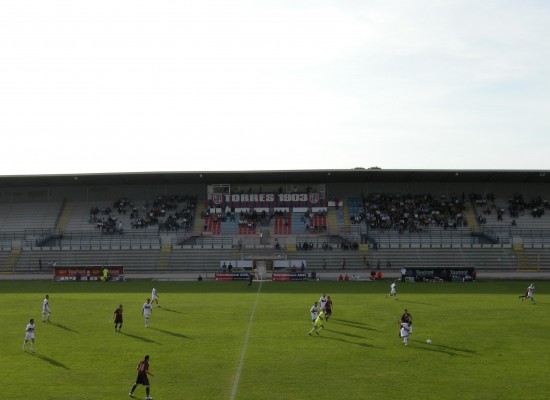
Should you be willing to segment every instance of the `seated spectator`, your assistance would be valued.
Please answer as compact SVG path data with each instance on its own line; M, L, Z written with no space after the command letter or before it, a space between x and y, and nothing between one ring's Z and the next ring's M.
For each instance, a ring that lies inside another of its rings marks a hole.
M383 277L383 275L381 271L379 270L377 273L376 278L378 279L382 279Z

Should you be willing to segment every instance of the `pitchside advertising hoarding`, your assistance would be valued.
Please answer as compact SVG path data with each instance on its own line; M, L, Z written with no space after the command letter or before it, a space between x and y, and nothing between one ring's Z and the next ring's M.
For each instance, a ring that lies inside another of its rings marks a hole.
M308 273L272 273L272 281L303 281L308 280ZM249 273L219 273L215 274L215 280L220 281L246 280L249 278Z
M272 276L272 281L304 281L308 280L308 274L306 273L273 273Z
M218 273L216 274L215 275L215 280L223 281L240 280L247 280L250 274L246 273Z
M124 275L124 270L123 266L77 266L59 267L55 266L53 270L54 278L55 281L100 281L103 274L103 270L107 267L110 280L116 280Z
M431 280L436 279L440 279L444 281L462 280L476 277L475 276L475 268L448 268L443 267L439 268L428 267L424 268L421 267L407 268L407 277L414 277L415 281Z

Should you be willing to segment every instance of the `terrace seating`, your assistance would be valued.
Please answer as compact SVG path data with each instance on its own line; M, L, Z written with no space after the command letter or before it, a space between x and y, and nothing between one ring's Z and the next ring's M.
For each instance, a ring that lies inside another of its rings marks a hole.
M293 216L291 212L287 214L276 214L274 221L274 233L278 235L287 235L292 233L292 222Z
M218 235L222 232L221 231L222 218L220 214L209 214L204 217L204 230L205 232L209 232L213 235Z
M490 194L485 197L480 196L476 196L475 205L477 214L482 215L484 220L482 226L482 230L497 238L500 242L507 243L511 243L513 237L520 238L525 247L542 247L550 245L550 217L547 212L550 208L548 201L544 200L539 196L535 196L532 200L524 201L522 195L517 194L507 197L496 197Z
M378 244L377 251L368 251L366 262L373 266L380 260L385 268L388 260L396 269L399 265L424 267L428 266L465 266L474 265L478 268L512 269L517 266L511 242L518 236L522 238L524 249L544 253L543 248L550 246L550 221L545 200L521 203L541 205L544 212L533 215L528 207L519 208L515 218L508 207L509 198L480 199L478 207L490 207L483 229L493 229L487 235L499 238L498 243L488 242L461 224L461 201L455 198L449 200L441 198L429 200L422 196L405 196L379 195L387 201L383 205L364 210L361 203L350 201L349 206L330 210L330 219L347 228L331 236L326 236L327 214L311 212L305 219L304 213L290 210L279 213L244 213L237 212L233 221L225 213L208 214L202 221L213 236L198 239L193 246L166 241L166 235L178 228L170 221L160 233L161 224L172 219L184 221L175 214L187 208L185 200L172 209L163 209L161 203L155 222L139 228L131 229L133 208L119 209L112 202L110 213L102 214L100 208L107 204L84 202L67 202L65 208L72 207L61 235L39 246L33 236L8 232L0 236L0 247L5 254L21 243L21 255L13 258L16 270L27 271L36 266L38 255L64 263L104 263L107 258L111 264L122 263L130 268L153 270L160 265L159 258L164 256L163 268L170 270L182 270L186 268L211 269L217 258L209 253L219 250L235 251L237 239L244 239L244 248L273 250L273 242L267 246L261 243L257 235L264 226L269 228L272 234L290 237L279 239L285 252L296 242L308 243L308 251L300 251L310 268L324 258L330 259L329 268L339 268L341 259L346 256L348 269L365 267L361 259L366 255L361 246L357 252L343 250L340 244L348 238L360 238L366 225L367 215L378 212L389 219L375 218L375 223L384 222L379 226L369 225L368 238ZM0 233L8 226L53 230L62 207L60 202L33 208L43 210L31 218L22 215L31 212L33 206L13 205L0 207L0 221L8 221L5 226L0 225ZM107 218L111 215L123 222L124 234L107 234L97 227L97 221L89 223L90 209L98 205L98 215ZM147 211L153 208L154 199L135 201L137 213L145 219ZM171 252L161 256L161 238L163 246L172 243ZM179 264L184 257L191 257L198 265L186 261L183 266ZM223 253L221 258L233 259L236 255ZM150 263L137 261L143 253ZM12 226L7 218L18 220ZM358 216L360 220L352 220L349 216ZM371 199L364 204L375 205ZM425 226L422 217L429 218ZM514 218L517 226L511 226Z
M442 195L438 200L429 194L410 194L403 196L396 194L376 194L368 197L365 203L366 215L366 220L369 229L395 229L401 232L407 231L416 232L431 226L438 226L446 228L457 228L463 226L464 201L454 196L449 199Z
M9 232L31 230L54 230L56 221L61 209L61 202L31 202L29 203L0 203L0 232Z
M512 271L517 269L517 260L513 250L509 247L476 247L472 248L423 248L421 252L417 249L400 248L402 249L382 249L376 252L369 252L369 264L371 268L379 263L383 268L389 265L393 268L398 269L403 266L408 267L446 267L450 268L457 267L468 268L473 267L479 270L495 270Z
M465 246L469 246L476 243L477 238L472 235L469 228L446 229L437 227L432 227L416 232L402 232L394 230L370 230L368 236L372 242L376 242L378 248L421 247L442 247Z

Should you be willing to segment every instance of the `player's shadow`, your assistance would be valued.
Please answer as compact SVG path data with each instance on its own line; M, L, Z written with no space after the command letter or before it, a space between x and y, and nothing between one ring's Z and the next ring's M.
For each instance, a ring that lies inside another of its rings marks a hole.
M176 332L167 331L162 329L152 327L148 329L159 331L159 332L173 336L184 339L189 339L191 338L187 336Z
M430 303L420 302L416 301L404 300L400 302L404 303L408 303L417 304L433 306L435 304Z
M456 349L451 347L443 346L424 345L422 342L416 342L420 344L421 345L420 346L416 346L413 348L418 349L425 351L428 351L442 353L447 354L452 356L467 357L467 355L465 354L459 353L466 351L462 349ZM410 339L408 343L411 343ZM446 349L448 348L449 350Z
M119 332L122 334L134 339L142 341L148 343L159 344L161 344L153 340L143 337L135 335L125 332Z
M162 310L175 313L182 314L182 312L180 311L175 310L168 308L161 308Z
M363 336L358 335L350 333L337 331L330 329L324 328L323 331L332 332L337 334L354 338L365 339L365 337Z
M66 326L58 323L52 322L51 325L64 330L76 333L78 333L79 332Z
M335 320L331 319L330 325L331 324L337 324L349 326L354 328L368 330L381 332L377 329L371 327L363 323L360 323L352 321L340 320L341 319Z
M68 370L70 370L70 368L65 365L64 364L57 361L46 356L36 353L30 353L31 355L49 363L53 366L59 367Z
M450 350L468 353L473 354L477 353L476 352L475 350L459 348L457 347L448 346L436 344L432 344L429 346L437 347Z
M370 348L374 348L377 347L370 344L362 342L356 342L342 338L338 337L326 336L322 335L322 331L321 330L321 334L319 337L326 340L330 340L337 341L358 346ZM336 333L341 334L340 332L330 331ZM364 338L357 336L356 337L364 339Z

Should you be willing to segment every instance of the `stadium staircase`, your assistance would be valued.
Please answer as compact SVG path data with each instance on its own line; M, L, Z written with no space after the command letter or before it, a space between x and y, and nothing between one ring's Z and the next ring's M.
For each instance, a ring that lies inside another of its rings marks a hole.
M58 232L62 234L65 230L70 220L71 216L73 212L73 205L71 204L64 204L63 208L60 213L60 216L57 222L55 229Z
M198 202L196 207L194 219L193 230L192 235L195 236L201 236L204 228L204 222L201 216L206 209L206 207L204 203L200 202Z
M291 243L287 243L286 250L288 258L289 257L294 257L294 253L295 255L297 253L296 249L296 245Z
M343 233L348 234L350 233L350 227L349 223L350 219L350 210L348 202L344 201L343 204L343 215L344 221L347 221L343 224L342 231Z
M326 222L327 224L327 231L330 232L337 232L339 231L339 227L338 218L336 210L329 208L327 214Z
M465 206L464 217L467 223L467 226L473 231L479 231L480 229L477 218L475 210L476 210L476 208L472 201L468 201L470 202L465 202Z
M522 244L514 244L513 246L513 250L517 260L517 270L520 271L537 271L537 269L532 267L528 254L525 252Z
M169 266L172 248L171 245L162 245L160 250L160 254L158 262L158 269L161 270L167 270Z
M12 252L1 252L0 255L0 274L4 275L7 274L12 274L14 270L13 263L13 256Z
M0 271L2 274L6 274L13 273L15 268L14 267L16 264L21 254L22 250L20 247L14 247L9 254L9 255L2 264L2 267Z

